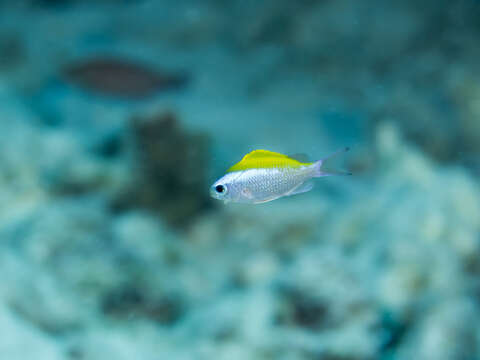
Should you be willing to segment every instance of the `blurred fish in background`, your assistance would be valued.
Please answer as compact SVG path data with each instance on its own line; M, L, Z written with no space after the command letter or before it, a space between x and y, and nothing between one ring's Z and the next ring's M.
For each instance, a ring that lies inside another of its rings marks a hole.
M480 359L480 305L479 301L480 249L480 67L480 3L475 0L446 1L314 0L219 1L167 0L0 0L0 312L0 358L12 360L189 359L372 360L457 360ZM355 177L325 177L307 194L261 204L223 204L210 199L211 184L224 175L225 168L253 149L273 149L280 154L326 154L347 144L353 149L337 168L352 171Z
M74 83L84 87L90 91L97 92L112 96L130 98L140 98L152 95L156 92L184 86L187 79L185 75L177 75L165 73L162 74L146 67L126 60L110 58L100 58L91 59L74 64L65 69L64 73L66 77Z

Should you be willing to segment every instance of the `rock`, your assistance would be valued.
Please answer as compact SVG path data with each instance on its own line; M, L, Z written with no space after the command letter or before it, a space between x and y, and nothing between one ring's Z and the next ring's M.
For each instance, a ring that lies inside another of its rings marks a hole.
M206 176L208 169L207 155L208 151L208 140L203 134L191 134L182 129L176 117L170 113L162 113L151 116L133 118L131 124L133 148L134 146L132 172L135 176L128 198L119 199L119 207L140 207L159 212L170 223L176 225L182 225L190 223L193 219L211 206L211 202L207 191L208 187Z

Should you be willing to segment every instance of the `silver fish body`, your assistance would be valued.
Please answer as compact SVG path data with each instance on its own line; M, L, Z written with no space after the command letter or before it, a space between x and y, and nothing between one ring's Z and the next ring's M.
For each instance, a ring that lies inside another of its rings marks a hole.
M242 170L228 173L213 184L210 191L212 197L228 202L255 203L267 202L281 197L309 191L314 185L308 181L314 177L322 176L320 170L321 162L311 164L297 168L266 168Z
M211 196L224 202L259 203L271 201L281 197L307 192L313 188L312 178L334 175L347 175L351 173L323 171L322 166L326 160L349 150L345 148L315 162L302 162L292 156L288 156L263 149L255 150L245 155L242 160L228 169L226 174L214 183L210 189Z

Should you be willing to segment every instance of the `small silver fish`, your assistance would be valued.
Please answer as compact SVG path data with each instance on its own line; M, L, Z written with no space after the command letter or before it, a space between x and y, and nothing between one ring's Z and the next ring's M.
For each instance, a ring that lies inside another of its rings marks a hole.
M210 193L213 198L226 202L236 202L257 204L267 202L286 196L303 193L309 191L313 188L312 178L334 175L347 175L351 173L326 172L321 169L325 160L348 150L347 147L329 156L315 162L301 162L290 156L265 150L255 150L244 156L242 160L227 170L226 174L215 182L210 189Z

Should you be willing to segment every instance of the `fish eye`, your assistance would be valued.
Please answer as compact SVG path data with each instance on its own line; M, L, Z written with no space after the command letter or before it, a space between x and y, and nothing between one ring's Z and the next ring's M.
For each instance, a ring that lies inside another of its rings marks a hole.
M226 192L226 187L223 185L220 184L215 186L215 191L218 193L222 194Z

